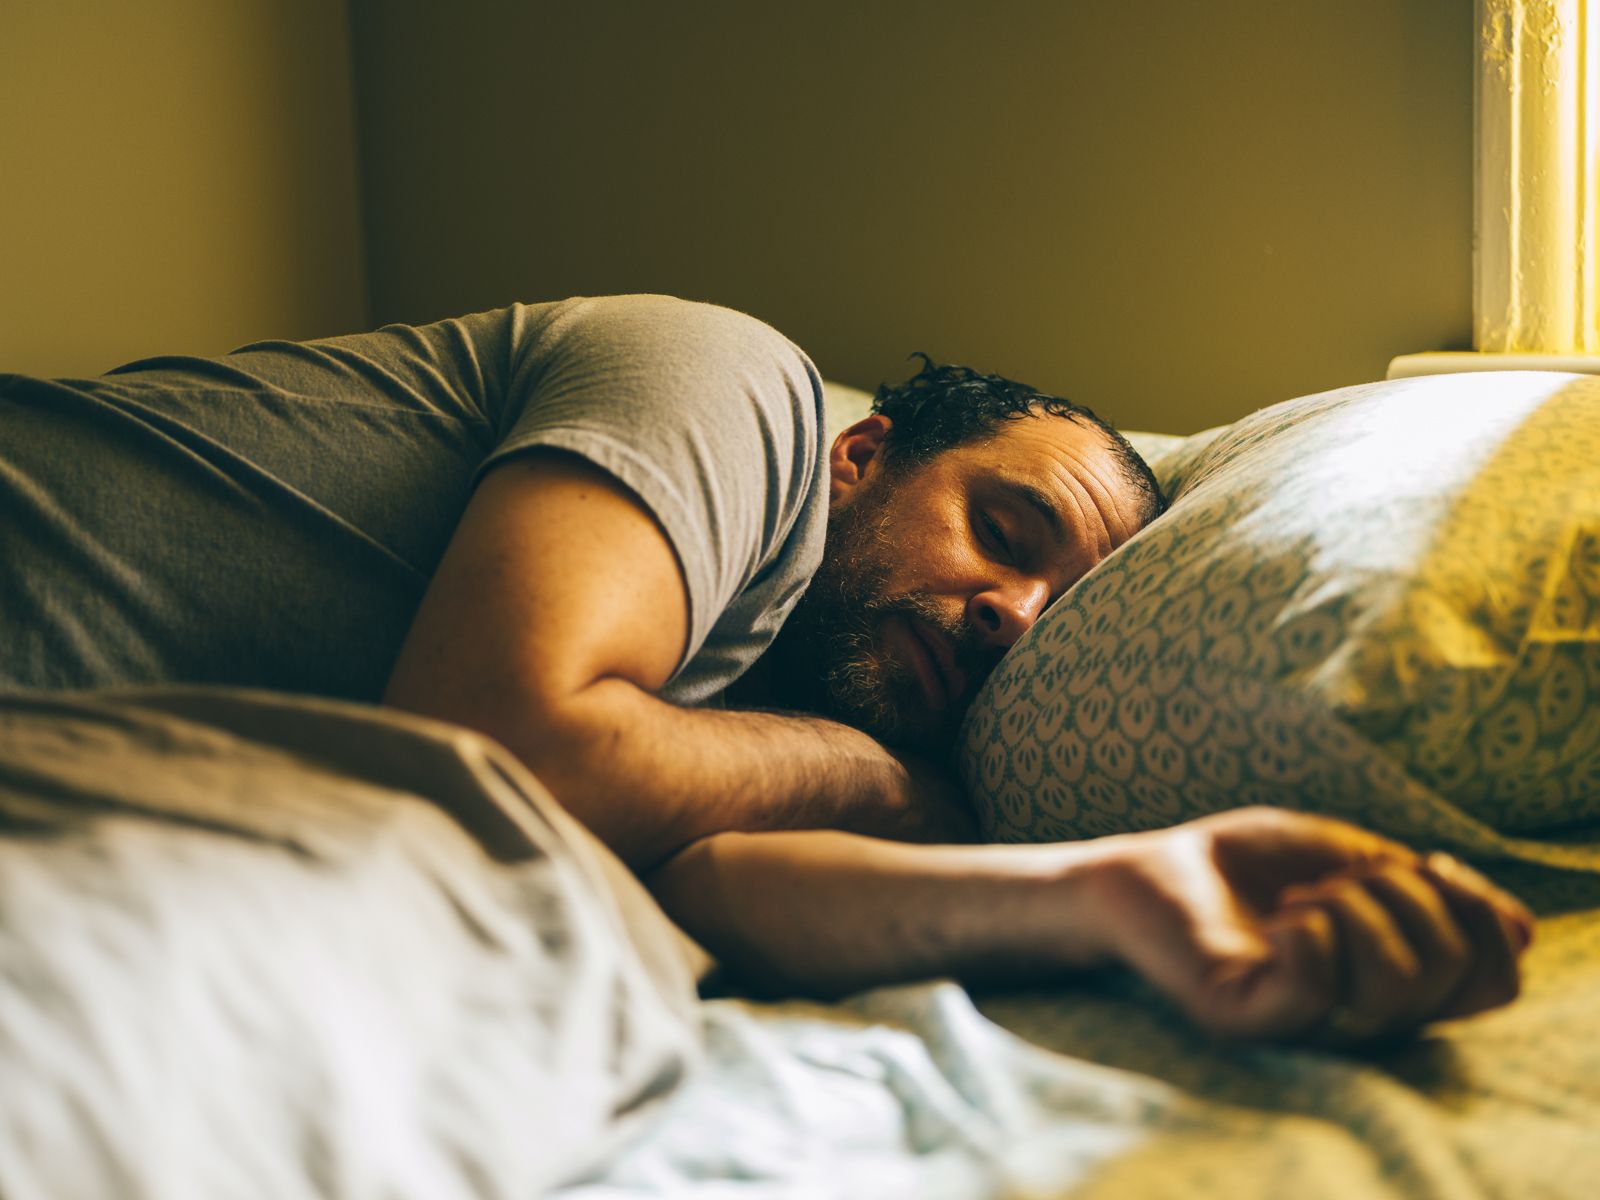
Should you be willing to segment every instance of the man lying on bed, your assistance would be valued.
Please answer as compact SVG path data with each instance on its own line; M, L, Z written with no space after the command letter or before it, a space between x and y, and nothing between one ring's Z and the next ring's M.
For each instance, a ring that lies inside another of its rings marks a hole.
M175 681L266 687L378 701L468 725L496 737L648 882L669 912L723 961L763 987L824 993L943 973L976 982L1040 979L1117 960L1143 973L1204 1027L1235 1036L1385 1035L1511 1000L1532 921L1517 903L1449 859L1425 857L1344 824L1280 811L1240 810L1159 832L1054 846L978 846L942 761L979 681L1052 600L1160 511L1160 493L1138 455L1090 413L997 378L931 365L826 446L816 371L793 345L751 317L662 297L626 297L516 307L433 325L304 344L262 343L219 359L151 359L81 382L0 378L0 592L5 598L0 684L58 688Z

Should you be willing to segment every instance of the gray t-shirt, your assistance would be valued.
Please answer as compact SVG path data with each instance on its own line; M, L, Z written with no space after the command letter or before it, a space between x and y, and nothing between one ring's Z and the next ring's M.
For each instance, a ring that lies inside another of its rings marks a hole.
M93 380L46 381L0 375L0 685L61 688L179 681L252 686L367 700L379 698L419 601L478 479L495 464L535 446L571 451L605 469L633 491L664 529L687 579L690 627L686 656L662 694L677 703L698 703L718 693L765 650L820 561L826 506L821 382L807 357L768 326L730 310L652 295L520 305L450 321L306 343L262 342L216 359L162 358L140 361Z

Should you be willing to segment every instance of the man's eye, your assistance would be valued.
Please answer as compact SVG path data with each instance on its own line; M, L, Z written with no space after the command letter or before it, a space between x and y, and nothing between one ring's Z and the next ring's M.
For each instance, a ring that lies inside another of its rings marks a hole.
M980 514L980 521L992 546L1008 558L1012 555L1009 543L1000 525L989 514Z

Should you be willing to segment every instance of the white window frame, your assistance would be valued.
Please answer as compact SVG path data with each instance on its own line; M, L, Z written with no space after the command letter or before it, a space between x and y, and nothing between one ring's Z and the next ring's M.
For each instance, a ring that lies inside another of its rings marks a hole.
M1595 72L1600 68L1588 0L1478 0L1477 70L1475 91L1474 346L1479 352L1572 354L1598 351L1595 266L1596 102Z
M1589 0L1476 0L1474 123L1473 354L1416 354L1393 360L1389 378L1445 371L1530 368L1600 372L1600 288L1597 279L1597 202L1600 198L1600 16Z

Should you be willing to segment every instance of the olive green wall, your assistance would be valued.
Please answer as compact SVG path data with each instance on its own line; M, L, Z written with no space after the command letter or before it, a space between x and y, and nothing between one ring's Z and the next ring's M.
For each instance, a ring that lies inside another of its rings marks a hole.
M266 336L304 337L364 327L367 321L360 234L347 13L341 0L0 0L0 370L46 375L91 375L138 356L176 351L214 353Z
M982 365L1089 402L1126 424L1186 432L1292 395L1380 377L1391 355L1470 342L1472 8L1470 0L1035 0L864 0L512 3L352 0L373 317L413 320L525 298L654 289L724 302L767 318L809 349L827 375L861 386L903 374L909 350Z
M720 301L764 316L806 346L829 376L862 386L902 375L911 349L1000 370L1090 403L1127 425L1188 431L1287 396L1379 376L1393 353L1467 345L1470 335L1471 4L1464 0L1160 0L1137 4L944 0L598 0L585 4L371 0L324 0L0 0L0 370L82 375L156 351L216 352L264 336L300 337L576 292L659 290Z

